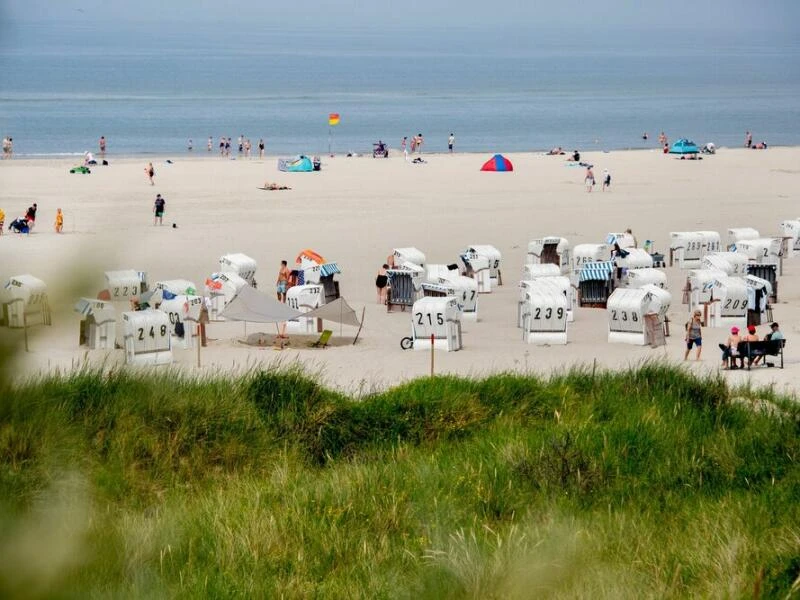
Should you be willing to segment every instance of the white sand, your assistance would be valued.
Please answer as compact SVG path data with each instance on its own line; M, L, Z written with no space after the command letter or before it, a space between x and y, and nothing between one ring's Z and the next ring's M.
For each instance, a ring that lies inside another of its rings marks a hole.
M585 193L583 168L566 168L564 158L530 154L508 154L517 169L512 173L483 173L478 170L488 155L428 155L428 165L408 165L396 151L390 159L326 157L322 172L307 174L278 173L274 158L242 160L174 155L172 166L155 159L156 185L151 188L142 171L147 161L109 157L112 166L95 168L90 176L69 175L70 160L16 160L0 162L0 207L6 211L6 224L36 201L39 206L36 232L30 236L0 236L0 280L27 272L48 282L55 325L35 328L30 351L13 369L19 374L72 366L86 359L121 364L123 352L88 351L77 346L79 316L70 311L79 294L94 296L101 287L103 270L126 268L148 271L148 281L186 277L201 287L223 253L242 252L258 260L260 289L271 293L280 259L292 261L300 249L312 248L341 267L341 292L356 309L366 306L365 326L358 344L315 350L294 346L282 351L244 347L232 341L244 334L244 324L211 324L209 334L214 339L202 354L202 374L294 359L324 372L325 381L342 389L367 391L428 373L429 353L400 350L399 340L410 332L410 313L389 313L375 303L374 274L393 247L416 246L425 252L430 263L452 263L468 244L494 244L503 254L504 287L480 298L478 323L463 322L464 350L436 355L436 372L477 375L504 370L550 371L578 363L620 368L654 357L681 361L683 354L682 326L688 317L680 296L686 273L667 267L673 302L669 315L675 327L665 350L608 343L605 310L579 308L566 346L539 347L523 343L520 329L515 328L517 284L530 238L559 234L574 244L604 241L607 232L632 228L640 243L651 238L664 253L670 231L717 230L725 241L728 227L754 226L764 235L778 235L780 220L800 217L800 148L772 148L767 151L727 150L701 161L681 161L654 151L587 153L582 158L594 164L598 184L604 167L613 173L612 191ZM775 383L781 389L795 390L800 383L800 306L800 259L785 261L774 313L787 338L786 368L724 373L733 382ZM720 363L717 344L728 337L724 329L706 329L704 358L689 368L716 372ZM164 227L152 226L152 205L157 191L168 201ZM194 351L175 350L175 361L189 372L196 371ZM52 226L57 206L65 213L65 234L55 235ZM292 191L260 191L265 179L289 185ZM274 331L274 326L249 324L246 331ZM3 328L0 335L21 337L21 332ZM344 337L355 333L345 326Z

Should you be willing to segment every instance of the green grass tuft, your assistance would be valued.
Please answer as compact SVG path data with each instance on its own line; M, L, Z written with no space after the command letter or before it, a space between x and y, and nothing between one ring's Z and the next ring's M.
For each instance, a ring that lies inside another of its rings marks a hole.
M356 400L327 389L298 368L252 372L236 377L192 378L170 371L150 374L85 370L0 387L0 597L100 596L175 596L463 598L565 598L800 597L800 408L771 389L729 389L721 378L704 379L668 365L645 364L620 374L577 369L544 379L504 373L478 380L447 376L421 379Z

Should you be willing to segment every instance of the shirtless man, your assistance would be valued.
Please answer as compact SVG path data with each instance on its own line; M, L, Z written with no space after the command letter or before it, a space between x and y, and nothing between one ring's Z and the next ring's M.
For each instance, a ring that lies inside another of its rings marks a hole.
M282 260L281 263L276 282L277 301L286 302L286 293L288 289L288 285L290 273L286 260Z

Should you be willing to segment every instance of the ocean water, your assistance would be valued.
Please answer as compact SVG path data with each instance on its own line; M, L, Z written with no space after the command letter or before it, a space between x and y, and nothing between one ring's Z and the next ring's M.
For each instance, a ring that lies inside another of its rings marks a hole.
M219 30L211 27L185 28L143 26L122 28L38 23L6 27L0 47L0 133L13 136L17 155L69 154L96 149L99 135L106 135L110 154L185 153L187 138L194 140L195 154L204 153L209 134L216 148L219 136L265 138L268 154L327 153L329 139L328 112L340 112L342 122L332 130L333 151L369 152L379 138L397 147L402 136L423 132L426 151L445 151L449 132L455 132L457 151L540 151L557 145L587 150L655 146L658 133L726 146L741 146L745 130L773 145L800 145L800 39L687 34L592 33L570 43L559 33L533 33L522 28L502 31L393 31L302 29ZM640 138L645 130L651 135L647 143Z

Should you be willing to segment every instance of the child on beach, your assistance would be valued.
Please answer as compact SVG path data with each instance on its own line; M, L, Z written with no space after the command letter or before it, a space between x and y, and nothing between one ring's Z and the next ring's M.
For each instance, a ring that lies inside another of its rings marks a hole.
M377 290L377 300L378 304L386 304L387 298L387 292L388 280L387 269L389 269L389 265L384 263L379 270L376 277L375 283Z
M58 207L55 220L55 231L59 234L63 232L63 216L62 209Z

